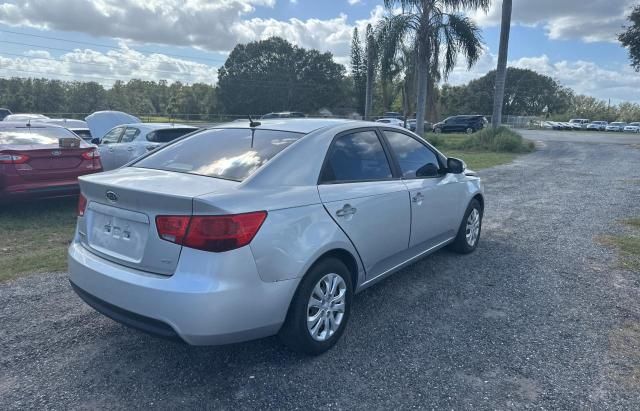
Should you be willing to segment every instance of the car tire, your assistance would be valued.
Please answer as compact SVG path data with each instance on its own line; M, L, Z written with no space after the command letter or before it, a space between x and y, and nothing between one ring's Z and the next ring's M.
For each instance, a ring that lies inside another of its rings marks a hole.
M473 133L474 131L474 129L470 127L466 129L466 134L468 134L468 135Z
M314 264L303 278L293 298L285 321L278 335L279 339L289 348L293 351L310 355L318 355L325 352L335 345L343 333L349 318L353 295L353 286L350 272L343 262L335 258L325 258ZM331 294L331 290L327 290L327 281L336 281L335 286L338 296ZM320 319L316 322L309 322L308 318L316 317ZM312 300L319 302L318 307L310 305ZM340 305L342 301L343 312L334 308ZM337 329L333 327L339 318ZM332 300L336 300L338 304L333 303Z
M461 223L456 237L450 247L454 251L463 254L467 254L472 252L476 249L480 239L482 225L483 209L480 203L477 199L473 199L468 206Z
M443 133L442 132L442 129L440 127L436 127L434 130L434 133L439 134Z

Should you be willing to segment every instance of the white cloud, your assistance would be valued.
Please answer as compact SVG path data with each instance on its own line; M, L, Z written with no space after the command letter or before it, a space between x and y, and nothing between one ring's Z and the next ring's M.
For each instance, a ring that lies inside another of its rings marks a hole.
M632 6L636 4L638 0L513 0L512 23L543 27L550 39L580 39L586 42L607 41L615 41L617 32L619 33ZM480 11L473 13L473 17L483 26L492 26L500 24L502 1L494 1L488 13Z
M358 4L362 2L362 0L348 0L348 4L350 5L354 5Z
M201 82L210 84L215 83L217 76L217 68L208 65L186 60L179 59L160 54L143 54L121 44L120 48L104 53L89 49L77 49L56 58L52 57L49 52L40 50L30 50L24 53L26 57L5 57L0 54L0 74L19 75L27 77L42 77L67 80L95 81L108 87L118 79L125 81L134 78L157 81L159 80L178 81L189 83Z
M594 62L581 60L573 61L562 60L553 62L547 55L527 57L509 61L509 66L513 67L530 69L539 73L552 77L562 85L570 88L579 94L584 94L605 100L611 99L612 103L617 103L623 101L629 101L640 103L640 96L636 91L640 89L640 76L636 73L625 63L621 63L613 68L606 68ZM467 71L465 66L460 65L456 67L448 79L448 83L455 85L464 84L476 78L483 76L489 71L495 69L497 62L497 56L486 51L471 71Z

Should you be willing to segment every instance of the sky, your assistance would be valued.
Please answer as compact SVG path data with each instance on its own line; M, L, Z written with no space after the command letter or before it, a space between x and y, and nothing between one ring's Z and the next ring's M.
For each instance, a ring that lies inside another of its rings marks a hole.
M368 23L374 23L386 13L381 0L52 0L0 0L0 77L45 77L65 80L96 81L108 87L117 79L127 80L133 78L215 84L218 69L236 44L280 35L298 46L332 52L337 63L348 64L352 30L357 26L362 33ZM626 51L616 40L632 7L639 0L514 0L509 59L509 66L528 68L550 76L579 93L617 102L626 101L640 102L640 75L630 67ZM451 84L463 84L496 68L502 0L494 0L487 11L464 11L481 27L485 50L478 63L470 70L461 62L446 81Z

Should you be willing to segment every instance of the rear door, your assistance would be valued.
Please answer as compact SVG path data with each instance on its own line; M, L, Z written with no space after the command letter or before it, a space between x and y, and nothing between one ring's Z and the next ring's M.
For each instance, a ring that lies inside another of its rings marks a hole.
M375 129L360 129L340 134L336 136L327 154L320 178L319 193L326 210L346 234L355 246L363 262L368 277L380 272L381 268L388 265L388 261L408 248L410 225L410 209L408 192L402 181L394 176L387 153Z
M392 155L395 159L400 168L403 180L409 191L411 202L411 232L409 246L427 249L437 245L454 237L462 218L462 214L466 206L464 202L466 189L464 183L460 183L456 176L444 173L437 154L426 144L416 137L394 130L384 130L383 134L387 141Z
M115 154L116 145L119 141L125 129L125 126L119 126L112 129L104 135L99 146L99 150L101 157L103 168L106 171L116 168L116 152Z

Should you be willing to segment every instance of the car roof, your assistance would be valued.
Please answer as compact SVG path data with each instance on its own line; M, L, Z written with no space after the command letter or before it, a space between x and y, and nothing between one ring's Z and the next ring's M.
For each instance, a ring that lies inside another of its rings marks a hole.
M9 128L66 128L55 124L48 124L50 123L32 121L28 123L24 121L0 121L0 129Z
M310 118L280 118L278 119L263 119L259 121L262 124L255 129L266 129L282 131L302 133L307 134L311 132L322 128L347 124L352 124L362 123L370 125L375 124L375 126L380 126L372 122L361 122L353 120L340 119ZM237 121L216 125L209 128L250 128L250 123L247 119L246 121Z
M197 126L189 125L174 123L130 123L128 124L122 124L114 127L114 128L119 127L135 127L148 130L170 129L177 128L187 128L196 130L198 128Z

